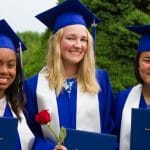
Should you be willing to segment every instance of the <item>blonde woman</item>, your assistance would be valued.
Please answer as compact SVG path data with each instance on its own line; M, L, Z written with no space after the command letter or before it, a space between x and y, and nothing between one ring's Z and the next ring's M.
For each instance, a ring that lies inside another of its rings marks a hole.
M51 141L50 145L51 149L58 148L55 142L56 139L53 136L45 126L40 126L34 119L37 112L43 109L48 109L52 117L51 125L57 134L60 130L60 126L87 131L90 131L100 133L110 133L112 129L113 125L111 118L110 112L112 100L112 91L108 75L104 70L96 70L95 67L94 45L92 36L91 35L87 28L90 27L93 22L98 24L99 19L86 8L83 4L78 1L69 0L45 12L38 15L37 18L50 28L53 32L49 40L49 46L47 58L47 65L39 73L39 74L27 80L24 85L27 96L28 102L28 109L30 117L30 125L34 132L40 136L43 136ZM62 150L66 148L62 146Z

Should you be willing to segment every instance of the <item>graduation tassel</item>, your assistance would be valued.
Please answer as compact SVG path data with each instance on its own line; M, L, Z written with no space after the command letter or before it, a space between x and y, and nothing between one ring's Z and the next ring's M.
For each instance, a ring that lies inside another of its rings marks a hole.
M21 100L21 104L25 103L24 102L25 97L23 89L24 75L23 69L22 54L22 49L21 42L19 42L19 48L18 55L19 63L18 61L19 65L19 72L20 70L19 75L19 92L18 90L19 94L19 99Z
M91 26L92 30L93 41L94 47L94 52L96 56L96 31L97 23L96 25L95 20L93 20L93 22Z

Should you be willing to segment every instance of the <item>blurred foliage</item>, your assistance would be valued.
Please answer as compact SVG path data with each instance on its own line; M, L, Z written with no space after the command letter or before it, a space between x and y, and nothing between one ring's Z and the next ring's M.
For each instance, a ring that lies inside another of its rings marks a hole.
M127 88L137 83L134 76L133 66L133 62L137 47L140 36L127 30L126 27L127 26L133 25L150 24L150 0L91 0L82 0L83 3L89 8L101 19L101 23L97 26L96 49L96 62L97 68L101 68L106 70L109 72L112 85L114 91L116 92L121 89ZM47 51L47 41L51 31L47 30L43 33L38 33L30 32L18 33L29 49L23 53L24 70L26 78L31 76L39 72L42 67L45 63L45 58Z

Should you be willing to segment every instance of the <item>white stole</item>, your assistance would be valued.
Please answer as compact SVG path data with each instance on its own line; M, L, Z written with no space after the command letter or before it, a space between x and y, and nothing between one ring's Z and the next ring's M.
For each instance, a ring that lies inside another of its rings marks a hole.
M125 104L124 107L122 114L121 128L120 135L120 146L119 150L130 150L130 140L131 124L131 114L132 108L138 108L140 103L141 94L142 90L142 86L143 85L139 84L135 86L131 89L131 90L128 96Z
M29 128L28 126L24 115L22 111L20 114L22 121L21 119L21 123L18 119L18 131L20 139L21 146L22 150L31 150L34 143L35 138L33 134ZM12 111L14 117L16 117L15 113Z
M21 147L22 150L31 150L34 143L35 138L33 134L29 128L26 121L25 117L22 111L20 113L21 119L21 123L18 119L18 132L20 141ZM17 118L16 114L14 113L11 107L10 103L8 103L12 114L14 118ZM6 101L6 97L4 97L5 102ZM6 104L5 107L4 109L6 109Z
M77 101L76 124L76 128L80 130L90 131L99 133L101 132L100 121L100 112L99 108L98 95L80 92L79 87L77 87ZM55 131L58 134L60 130L59 116L58 114L57 101L55 92L56 91L49 88L48 81L45 76L46 68L45 66L40 72L38 77L37 88L37 92L36 90L37 97L38 111L42 111L40 110L45 109L49 110L50 113L52 117L51 124L52 127ZM43 125L41 126L44 136L53 140L56 141L56 139L55 138L47 127L48 126Z

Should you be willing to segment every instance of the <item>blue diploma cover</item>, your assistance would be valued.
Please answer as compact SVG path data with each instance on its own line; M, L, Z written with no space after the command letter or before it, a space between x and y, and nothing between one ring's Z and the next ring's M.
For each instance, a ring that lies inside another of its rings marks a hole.
M16 118L0 118L0 150L16 150L16 146L17 132L18 119Z
M71 129L67 129L67 135L65 139L64 144L67 148L69 150L91 150L95 149L100 150L115 150L116 146L117 140L116 136L112 135L104 134L95 133L91 132L82 131Z
M132 109L132 113L131 130L131 136L130 149L133 150L146 150L150 149L150 110L146 109L145 109L139 108L141 109Z

